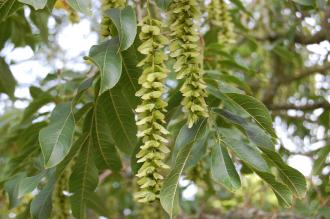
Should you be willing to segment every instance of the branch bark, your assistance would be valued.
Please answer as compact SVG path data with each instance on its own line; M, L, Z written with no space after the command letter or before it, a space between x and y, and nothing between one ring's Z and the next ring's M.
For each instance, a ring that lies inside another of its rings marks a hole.
M272 105L268 106L269 109L274 111L279 110L294 110L309 111L314 110L319 108L330 109L330 103L324 101L322 102L317 102L312 104L300 105L290 104L286 104Z

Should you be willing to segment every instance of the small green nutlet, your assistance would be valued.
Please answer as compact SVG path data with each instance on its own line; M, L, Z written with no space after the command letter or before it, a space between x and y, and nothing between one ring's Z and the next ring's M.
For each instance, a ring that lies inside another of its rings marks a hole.
M139 52L146 57L140 61L137 66L144 68L138 82L141 86L140 90L135 94L142 99L142 103L136 107L138 132L137 135L142 141L142 145L140 146L140 150L136 156L138 158L138 162L143 164L136 175L139 179L137 182L141 190L134 195L138 202L151 202L157 199L162 185L163 177L160 170L169 168L164 162L166 154L170 152L166 145L167 141L166 137L169 133L165 127L165 115L167 103L162 98L165 91L165 86L164 82L169 72L164 64L167 57L163 50L164 47L168 42L167 38L161 34L161 29L164 25L160 21L153 19L148 15L140 22L141 30L139 37L142 43L138 48Z
M220 28L220 30L218 34L218 42L224 45L235 43L235 39L234 26L232 22L231 16L230 16L227 3L223 0L211 0L211 2L208 7L208 18L211 24Z
M188 118L188 126L192 127L195 122L201 117L208 117L208 112L207 105L205 101L207 94L205 90L206 85L203 79L202 60L202 54L198 44L199 38L198 27L196 23L200 16L199 6L196 0L173 0L169 6L171 35L172 39L169 48L171 53L170 56L174 58L176 62L173 67L177 75L177 79L183 79L184 82L180 90L183 96L182 106L184 110L187 114Z
M101 10L104 12L109 9L112 8L124 8L126 4L126 0L101 0ZM103 15L100 26L100 33L103 37L107 37L111 35L112 24L111 19L107 16L105 16Z

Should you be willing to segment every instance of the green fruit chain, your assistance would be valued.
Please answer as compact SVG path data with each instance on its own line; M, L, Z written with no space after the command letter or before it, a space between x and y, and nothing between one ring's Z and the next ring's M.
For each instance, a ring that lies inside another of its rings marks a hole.
M65 219L70 217L70 204L69 197L65 195L64 195L63 191L68 191L68 184L70 176L72 172L72 166L74 162L71 162L66 168L58 181L56 182L52 197L53 204L52 209L52 218L55 219Z
M234 26L233 25L231 17L229 13L228 7L225 1L223 0L211 0L211 2L208 7L208 18L211 24L220 28L219 32L218 33L218 42L224 45L227 45L235 42Z
M188 126L190 127L201 117L208 117L208 112L207 105L205 101L207 94L205 90L206 85L203 79L202 58L201 50L198 44L199 38L198 27L196 23L200 16L200 12L198 6L197 0L173 0L169 6L170 20L170 30L172 39L169 48L171 53L170 56L175 58L174 71L177 72L177 79L181 79L184 81L180 90L183 96L183 102L182 100L183 109L186 113L188 118Z
M162 183L163 177L160 170L170 168L164 163L165 155L171 151L166 146L167 142L166 135L170 134L165 127L165 115L167 103L162 99L165 92L165 80L169 71L163 63L168 58L164 51L165 44L168 44L168 40L165 36L161 34L161 28L165 25L159 21L154 19L153 20L149 14L140 22L141 30L139 37L142 43L137 50L146 57L138 63L137 67L143 67L143 71L138 81L142 88L135 94L142 99L142 103L136 107L138 132L137 135L142 141L139 153L135 156L138 158L137 163L143 163L136 176L139 178L137 183L141 189L135 195L136 200L140 202L152 202L158 198Z

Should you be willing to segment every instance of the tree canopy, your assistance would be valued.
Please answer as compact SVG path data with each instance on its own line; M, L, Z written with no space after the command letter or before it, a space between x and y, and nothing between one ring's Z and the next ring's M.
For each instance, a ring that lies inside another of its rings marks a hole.
M39 219L90 218L316 218L330 218L330 26L330 2L323 0L133 0L0 0L0 218L35 218ZM58 37L68 28L74 28L84 22L90 26L79 39ZM27 83L22 78L22 63L32 66L43 66L48 71L46 75L35 67L31 69L37 79ZM64 47L76 40L82 42L77 54ZM26 52L28 47L32 54L27 60L18 60L17 56ZM95 36L95 44L89 44L91 36Z

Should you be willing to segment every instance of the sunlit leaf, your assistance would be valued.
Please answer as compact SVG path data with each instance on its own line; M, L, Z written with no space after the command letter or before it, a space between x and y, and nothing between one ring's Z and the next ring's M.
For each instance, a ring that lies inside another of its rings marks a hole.
M49 125L41 130L39 134L39 140L42 152L44 159L44 164L46 168L54 167L62 161L68 153L70 149L72 144L75 127L75 122L73 114L71 110L71 104L60 104L62 105L57 105L52 114Z

